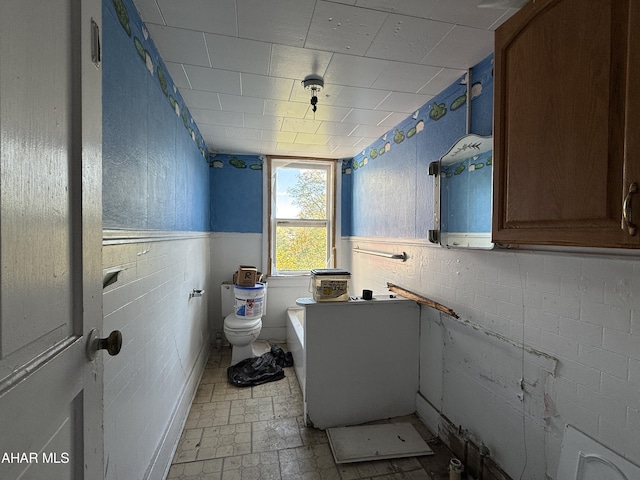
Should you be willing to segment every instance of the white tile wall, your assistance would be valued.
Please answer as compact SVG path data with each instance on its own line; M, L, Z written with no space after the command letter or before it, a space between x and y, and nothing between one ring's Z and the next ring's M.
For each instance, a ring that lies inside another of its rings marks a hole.
M451 327L452 321L424 307L421 346L421 394L437 409L455 423L488 446L492 456L513 478L555 478L564 424L570 423L636 464L640 464L640 444L637 433L640 422L640 257L582 253L501 250L487 251L448 250L422 242L351 238L351 246L394 253L404 251L409 254L408 262L403 262L353 253L352 262L353 290L373 289L375 293L387 293L386 282L395 283L453 308L463 320L479 324L482 328L504 336L504 343L526 344L530 348L557 358L557 369L538 385L525 387L525 432L522 431L523 409L513 408L514 387L523 375L520 360L516 358L509 364L496 361L504 356L503 348L493 343L494 337L466 326L474 352L458 348L461 332ZM532 356L525 356L525 383L532 380ZM461 375L465 368L464 359L475 361L476 373ZM525 438L528 461L523 473Z
M545 474L555 477L564 425L569 422L635 463L640 463L640 443L636 440L640 416L640 258L582 254L503 250L485 251L447 250L421 242L352 238L343 240L343 251L356 247L393 253L407 251L410 260L404 262L355 253L348 257L352 274L352 294L371 288L375 294L387 292L386 282L395 283L440 302L454 309L462 319L478 324L488 331L504 336L504 342L520 345L523 339L528 347L558 359L555 375L540 375L533 356L525 355L525 434L522 433L522 411L514 407L522 371L520 359L513 357L510 362L495 362L504 357L503 347L497 347L487 335L469 328L476 350L480 347L484 354L477 356L453 347L461 333L452 332L450 323L431 311L423 309L421 348L421 392L432 404L475 438L486 443L495 459L515 478L520 478L526 446L527 465L522 478L540 478ZM219 282L226 280L239 263L262 265L262 236L254 234L213 234L211 248L214 287L212 328L222 330L222 324L215 298ZM262 338L267 339L284 339L284 309L301 296L309 296L306 282L282 283L275 280L271 282ZM453 364L464 358L477 363L478 371L465 377L467 382L452 376L461 370Z
M211 237L210 251L211 265L211 277L213 285L209 315L212 334L223 332L223 320L220 301L220 286L223 282L232 280L233 272L237 270L238 265L252 265L262 270L262 234L234 233L213 233ZM269 308L270 299L268 291L267 308Z
M105 289L103 296L104 333L118 328L123 334L123 346L120 354L114 357L104 356L104 415L106 479L145 478L153 467L163 474L163 462L170 462L171 447L180 435L181 423L180 413L191 404L191 389L196 387L210 346L208 315L208 303L212 290L209 275L209 237L103 246L103 269L105 273L122 269L118 281ZM189 292L194 289L205 289L205 297L189 298Z

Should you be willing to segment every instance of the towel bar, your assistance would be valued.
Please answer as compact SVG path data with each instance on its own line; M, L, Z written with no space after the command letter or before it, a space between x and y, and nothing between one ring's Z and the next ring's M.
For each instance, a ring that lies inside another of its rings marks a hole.
M361 249L357 247L353 250L356 252L361 253L389 258L394 259L401 259L404 263L408 257L405 251L400 254L396 254L390 253L380 252L369 250Z

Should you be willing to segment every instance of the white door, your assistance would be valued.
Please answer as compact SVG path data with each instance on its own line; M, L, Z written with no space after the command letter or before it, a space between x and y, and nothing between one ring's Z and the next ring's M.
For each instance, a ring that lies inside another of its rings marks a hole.
M50 0L44 1L0 0L0 402L0 479L96 479L104 477L102 426L102 354L90 362L85 352L88 332L102 326L101 257L101 71L91 58L91 20L101 23L101 0Z

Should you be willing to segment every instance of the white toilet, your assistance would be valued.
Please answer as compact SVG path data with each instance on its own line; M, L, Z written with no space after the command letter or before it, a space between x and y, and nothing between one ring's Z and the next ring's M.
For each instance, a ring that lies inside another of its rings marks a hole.
M232 353L231 366L247 358L258 356L262 353L254 351L254 344L260 333L262 326L262 314L266 309L266 284L259 284L255 287L237 287L232 284L221 284L221 304L224 321L223 328L226 339L232 347ZM254 312L250 307L254 304L247 298L255 295L260 295L260 288L263 295L259 300L261 304Z

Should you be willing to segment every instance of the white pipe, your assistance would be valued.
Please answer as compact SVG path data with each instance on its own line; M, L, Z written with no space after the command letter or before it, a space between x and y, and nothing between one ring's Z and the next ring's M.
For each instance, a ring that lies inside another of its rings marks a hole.
M462 462L456 458L451 458L449 466L449 480L461 480Z

